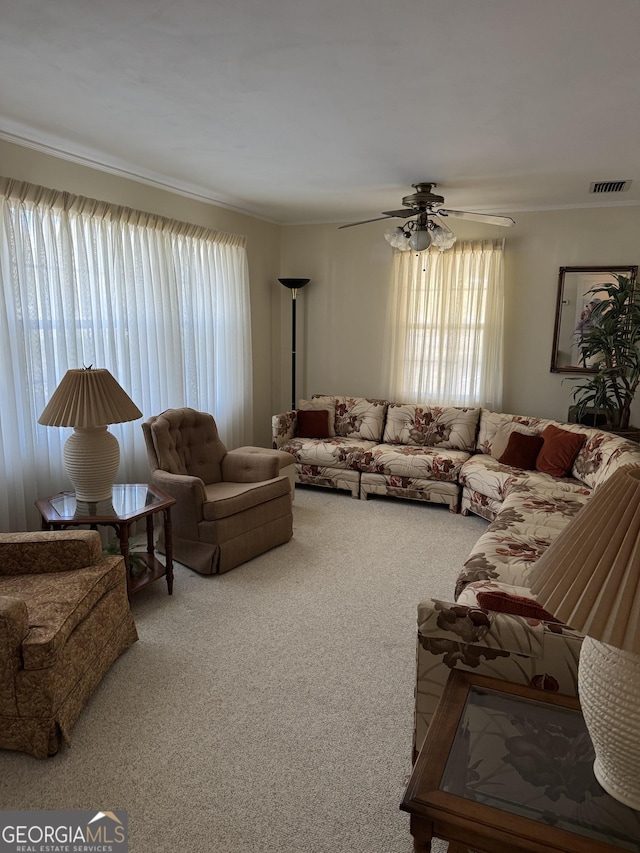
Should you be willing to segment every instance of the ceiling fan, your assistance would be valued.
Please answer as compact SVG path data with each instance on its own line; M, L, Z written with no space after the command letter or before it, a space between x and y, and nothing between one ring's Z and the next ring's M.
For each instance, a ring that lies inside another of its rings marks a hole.
M401 218L407 220L404 224L393 229L388 229L384 238L394 247L402 250L425 251L432 244L442 251L451 247L456 241L455 235L441 219L449 217L472 220L502 226L512 226L516 222L510 217L447 209L443 207L444 197L431 192L437 185L431 182L420 182L412 185L416 192L402 199L403 209L383 212L380 217L340 226L341 229L386 219Z

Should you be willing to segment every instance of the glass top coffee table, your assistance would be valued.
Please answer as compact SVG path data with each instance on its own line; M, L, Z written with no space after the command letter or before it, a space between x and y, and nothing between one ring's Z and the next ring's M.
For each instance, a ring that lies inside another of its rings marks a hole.
M175 499L154 485L144 484L113 484L112 500L93 503L76 501L75 492L63 492L51 497L35 501L42 517L43 530L64 529L70 527L87 525L95 530L99 525L113 527L117 533L121 552L125 559L127 574L128 591L130 595L162 576L166 577L168 593L172 594L173 580L171 507L175 504ZM135 563L131 559L129 543L133 525L142 518L146 519L147 552L135 552ZM156 513L162 513L165 551L165 565L155 557L153 518Z
M471 849L484 853L546 853L551 850L566 853L611 853L622 850L640 852L640 813L616 801L600 787L593 773L594 750L581 713L578 700L455 670L450 677L412 775L401 808L410 813L415 852L428 853L432 836L448 840L450 853Z

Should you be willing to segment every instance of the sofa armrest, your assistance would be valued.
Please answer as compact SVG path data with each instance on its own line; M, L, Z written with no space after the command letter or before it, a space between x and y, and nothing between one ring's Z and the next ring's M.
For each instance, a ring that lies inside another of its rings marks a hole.
M221 466L222 480L228 482L246 483L251 482L259 482L279 477L279 461L276 454L272 456L267 454L249 453L238 450L234 450L227 453L222 459Z
M455 668L567 695L577 696L578 662L583 635L565 626L431 599L421 602L418 607L417 667L415 701L414 756L419 751L451 670Z
M287 412L272 416L272 448L278 449L287 442L295 437L297 418L296 410L292 410Z
M0 575L12 575L37 574L66 571L87 567L102 560L102 547L99 533L95 531L81 530L68 530L66 531L46 531L11 533L0 533Z
M6 662L15 657L29 631L28 611L25 602L18 598L7 596L0 596L0 654L1 668L3 669Z
M14 717L18 715L18 706L16 694L16 676L23 667L22 644L29 632L29 622L27 608L25 602L14 597L0 596L0 717Z
M197 526L203 519L203 504L206 499L204 483L200 478L189 475L175 474L157 468L152 475L152 482L176 500L176 504L172 506L171 511L173 523L176 529L180 529L183 536L191 535L197 541L198 537Z

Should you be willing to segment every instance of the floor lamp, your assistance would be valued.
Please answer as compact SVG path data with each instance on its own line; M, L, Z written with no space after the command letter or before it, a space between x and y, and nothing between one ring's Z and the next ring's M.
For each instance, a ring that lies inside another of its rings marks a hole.
M292 410L296 408L296 310L297 294L298 290L308 284L311 279L303 278L279 278L280 283L291 290L292 298L292 378L291 397L292 401L291 406Z

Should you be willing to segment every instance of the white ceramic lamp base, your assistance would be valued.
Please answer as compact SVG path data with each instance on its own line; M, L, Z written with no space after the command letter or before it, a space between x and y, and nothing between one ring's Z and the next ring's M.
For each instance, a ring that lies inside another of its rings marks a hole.
M65 469L71 481L78 501L89 502L97 502L112 499L112 487L119 467L120 453L117 439L108 431L106 425L90 428L76 428L65 444L63 457Z
M594 771L597 780L611 796L634 809L640 809L640 656L615 648L586 636L583 642L580 656L578 681L580 699L584 718L596 752Z

